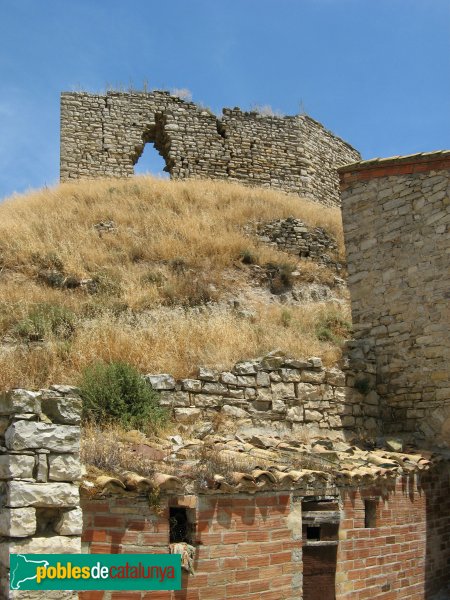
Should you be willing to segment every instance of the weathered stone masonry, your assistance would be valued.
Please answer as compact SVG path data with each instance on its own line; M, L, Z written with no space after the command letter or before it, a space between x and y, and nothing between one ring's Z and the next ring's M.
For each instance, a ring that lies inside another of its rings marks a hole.
M352 355L361 363L370 364L368 358L372 356L374 367L371 375L380 398L385 431L418 432L432 439L450 440L450 297L449 293L450 211L450 151L432 153L358 163L341 168L342 204L354 328L357 343Z
M263 116L254 112L243 112L239 109L223 109L223 115L220 119L209 111L164 92L156 91L149 93L129 93L109 92L105 95L81 93L62 93L61 98L61 180L114 176L119 177L131 176L146 143L153 143L166 162L166 169L174 179L190 177L228 179L242 183L276 188L299 194L327 205L339 205L339 187L336 168L361 157L359 153L312 118L302 115L283 117Z
M80 508L78 483L81 477L81 467L79 459L81 400L70 386L54 386L50 389L33 392L19 389L4 393L0 397L0 599L13 598L42 598L42 592L9 592L9 553L79 553L81 549L82 513ZM46 597L62 599L78 598L70 592L46 592Z

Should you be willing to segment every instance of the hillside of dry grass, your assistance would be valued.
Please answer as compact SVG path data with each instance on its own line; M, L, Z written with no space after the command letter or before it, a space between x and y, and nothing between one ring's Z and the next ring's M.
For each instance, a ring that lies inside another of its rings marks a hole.
M94 360L125 360L145 372L169 372L181 377L191 374L198 365L226 368L239 359L256 356L277 347L296 356L317 355L332 363L340 352L332 335L317 335L321 328L350 319L344 293L341 301L289 304L278 301L260 280L268 265L282 273L295 274L297 284L316 283L333 285L334 274L327 268L305 260L301 261L265 245L245 233L246 224L293 216L310 225L323 227L337 239L341 256L343 252L340 212L272 190L253 189L219 181L169 181L143 176L125 180L101 180L70 183L7 199L0 207L0 387L40 387L52 382L76 383L82 369Z

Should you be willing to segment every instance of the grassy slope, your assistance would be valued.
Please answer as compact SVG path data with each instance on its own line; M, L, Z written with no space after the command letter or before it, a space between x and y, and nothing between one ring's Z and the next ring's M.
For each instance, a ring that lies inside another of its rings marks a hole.
M332 361L338 352L333 345L316 339L316 327L333 308L326 304L308 305L287 308L255 299L250 307L256 312L254 319L244 319L220 301L233 296L243 286L248 286L249 271L239 258L244 253L251 254L259 264L295 262L285 254L259 244L244 233L242 227L249 222L294 216L311 225L323 226L337 238L342 252L341 212L271 190L251 189L224 182L200 181L172 182L146 177L136 177L128 180L110 180L65 184L7 200L0 207L0 333L3 343L0 353L0 387L23 386L37 387L53 382L76 382L81 368L96 359L129 361L144 372L171 372L178 376L188 375L199 365L213 365L225 368L237 360L258 355L277 346L298 356L316 354ZM65 277L94 278L97 292L91 293L84 288L64 289L54 288L43 282L42 273L56 272ZM310 280L326 279L331 273L304 261L299 270ZM99 235L93 224L110 219L116 223L116 231Z

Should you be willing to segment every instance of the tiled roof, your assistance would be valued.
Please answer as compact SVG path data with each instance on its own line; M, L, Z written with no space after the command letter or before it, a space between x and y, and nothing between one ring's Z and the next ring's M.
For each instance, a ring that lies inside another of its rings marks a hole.
M404 452L396 452L383 448L366 449L338 441L321 440L310 445L288 438L284 439L268 436L243 437L239 435L221 436L215 435L203 440L180 440L180 435L152 446L165 451L167 458L154 461L154 472L152 476L143 477L135 473L125 472L115 477L104 475L87 477L82 485L93 494L103 495L111 493L146 492L157 488L164 492L177 493L221 493L254 492L274 489L285 490L320 487L339 487L372 484L376 482L427 470L434 464L450 457L439 453L416 451L412 448Z
M350 163L338 168L338 172L341 173L371 168L381 167L406 163L410 163L427 161L442 160L450 157L450 150L438 150L436 151L419 153L400 156L394 156L382 158L376 158Z

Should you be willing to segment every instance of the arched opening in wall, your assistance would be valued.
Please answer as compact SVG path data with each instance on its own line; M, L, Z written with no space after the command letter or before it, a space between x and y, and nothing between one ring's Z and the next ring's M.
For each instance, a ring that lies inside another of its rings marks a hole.
M169 178L170 175L167 169L166 162L159 152L157 150L154 143L148 142L144 144L142 152L134 166L134 174L149 174L163 178Z
M148 173L165 178L172 175L173 161L170 157L170 139L165 130L165 117L163 113L156 113L154 116L155 122L145 128L142 134L142 144L135 147L135 153L133 157L134 173Z

